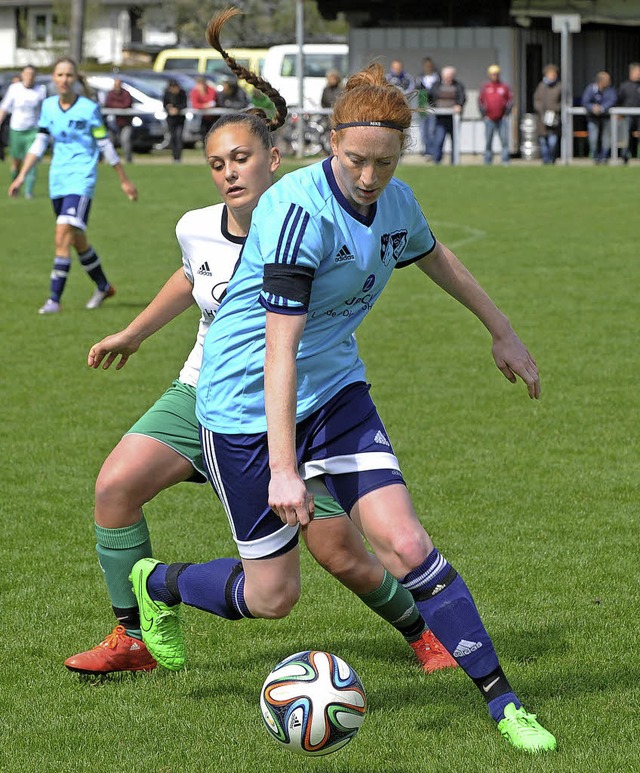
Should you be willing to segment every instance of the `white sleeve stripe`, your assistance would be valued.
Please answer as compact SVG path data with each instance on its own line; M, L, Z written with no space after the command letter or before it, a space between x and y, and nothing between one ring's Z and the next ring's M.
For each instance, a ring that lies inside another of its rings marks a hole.
M103 156L105 161L112 166L120 163L120 159L111 141L108 137L107 137L96 140L98 147Z
M33 142L28 151L28 153L35 155L40 159L46 151L49 144L49 134L42 132L38 132Z

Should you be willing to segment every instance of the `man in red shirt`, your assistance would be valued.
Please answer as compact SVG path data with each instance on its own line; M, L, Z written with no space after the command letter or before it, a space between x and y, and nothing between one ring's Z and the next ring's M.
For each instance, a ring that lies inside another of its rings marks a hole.
M487 72L490 80L483 85L480 91L478 99L478 105L485 122L486 140L484 159L484 164L491 164L493 157L492 145L494 133L498 133L501 145L501 156L503 164L509 164L509 152L508 123L506 119L510 113L513 101L513 95L509 86L500 80L500 67L495 64L488 67Z
M208 84L204 76L201 76L196 79L196 84L191 91L189 95L192 109L203 110L216 107L217 101L217 93L214 87ZM204 145L206 135L217 119L218 115L202 113L200 116L200 131L202 140Z
M132 115L117 115L110 115L107 122L112 136L113 143L120 146L127 162L131 164L132 158ZM131 95L122 86L122 81L118 78L114 78L113 88L106 96L104 104L104 108L121 109L127 110L132 108L133 102Z

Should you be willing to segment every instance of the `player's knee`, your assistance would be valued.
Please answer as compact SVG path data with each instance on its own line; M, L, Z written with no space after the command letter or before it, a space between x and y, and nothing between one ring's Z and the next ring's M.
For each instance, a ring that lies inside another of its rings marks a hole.
M127 476L122 474L121 469L117 466L113 466L105 463L100 471L95 484L95 503L97 509L105 510L119 508L126 506L136 507L141 505L134 496Z
M251 604L251 608L254 613L257 612L258 616L269 619L280 619L286 617L292 610L299 599L300 595L300 585L299 581L293 580L289 580L286 584L269 592L261 594L260 598Z
M389 549L395 557L394 564L400 565L405 573L409 572L414 568L422 563L433 548L431 541L426 533L423 529L419 529L393 534L390 539Z

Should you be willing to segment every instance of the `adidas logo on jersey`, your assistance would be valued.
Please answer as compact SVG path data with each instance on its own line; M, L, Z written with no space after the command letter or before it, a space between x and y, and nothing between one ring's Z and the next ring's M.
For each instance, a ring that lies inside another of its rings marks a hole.
M338 252L335 258L336 263L347 261L351 261L355 260L355 256L350 252L346 245L343 245Z
M212 276L208 262L205 261L200 267L197 272L198 275L208 276Z
M465 640L461 640L456 647L455 651L453 653L453 657L457 659L470 654L475 651L482 647L482 642L472 642Z
M384 435L379 429L374 437L374 442L385 446L390 447L390 443Z

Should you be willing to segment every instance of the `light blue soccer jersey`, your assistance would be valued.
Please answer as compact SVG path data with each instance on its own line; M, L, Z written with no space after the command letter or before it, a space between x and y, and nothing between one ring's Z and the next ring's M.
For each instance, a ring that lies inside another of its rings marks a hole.
M98 105L85 97L79 96L72 106L65 110L61 108L58 96L51 96L44 101L39 122L39 130L49 134L55 143L49 173L49 189L51 198L57 198L71 194L92 197L95 188L99 151L96 140L107 136L107 131Z
M366 378L353 333L377 300L394 268L406 266L433 251L436 241L410 187L393 177L366 217L351 207L339 189L331 168L331 158L322 162L285 175L263 195L254 213L239 265L205 341L203 362L197 390L197 417L206 428L225 434L252 434L266 431L263 370L264 366L266 309L285 314L308 313L297 356L297 423L315 411L347 385ZM300 293L296 279L305 273L312 278L310 298Z

